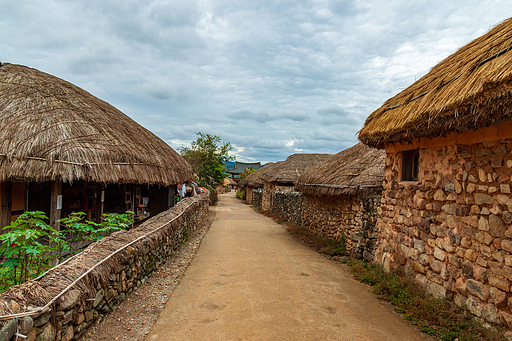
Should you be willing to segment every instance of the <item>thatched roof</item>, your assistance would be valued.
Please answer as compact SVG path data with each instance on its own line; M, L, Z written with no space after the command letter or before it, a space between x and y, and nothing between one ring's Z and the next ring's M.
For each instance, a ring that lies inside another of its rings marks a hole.
M333 154L295 154L288 157L285 161L277 162L273 167L262 173L261 178L266 182L276 182L285 185L294 185L299 177L302 174L309 169L328 159Z
M186 182L193 179L193 174L190 166L181 156L162 140L141 126L117 109L80 88L66 81L34 69L19 65L1 64L0 69L0 181L66 181L85 180L99 182L159 184L166 185Z
M243 179L239 184L239 186L244 187L264 188L264 182L262 178L261 177L263 173L268 171L276 164L272 162L270 162L261 167L260 169L256 170Z
M223 186L237 186L236 180L235 182L233 179L228 178L224 178L223 182Z
M484 35L466 45L434 67L430 72L394 97L386 101L383 106L372 113L367 119L364 126L359 133L359 139L368 145L377 146L390 142L410 140L421 137L438 137L453 132L471 131L512 119L512 18L498 25Z
M354 146L338 153L315 167L311 168L300 176L294 189L308 195L358 195L374 193L382 190L382 183L384 176L384 167L386 156L385 151L369 147L361 143L359 143Z

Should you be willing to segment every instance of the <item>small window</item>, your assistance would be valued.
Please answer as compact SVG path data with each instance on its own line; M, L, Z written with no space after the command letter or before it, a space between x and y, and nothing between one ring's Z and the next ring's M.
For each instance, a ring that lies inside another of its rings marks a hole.
M418 175L419 155L419 151L417 148L416 150L402 151L402 162L401 181L418 181Z

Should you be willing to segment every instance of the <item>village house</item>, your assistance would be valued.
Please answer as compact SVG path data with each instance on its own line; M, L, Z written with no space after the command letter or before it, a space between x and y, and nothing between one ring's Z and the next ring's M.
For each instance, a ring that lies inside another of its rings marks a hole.
M309 169L328 159L333 154L293 154L284 161L278 162L270 168L261 173L261 178L264 182L264 187L262 195L262 211L270 211L288 220L288 215L295 217L290 221L299 223L300 212L292 212L291 207L298 207L300 211L300 203L296 203L288 196L279 202L273 201L273 191L284 192L293 191L295 184L300 176Z
M243 174L246 168L251 168L254 170L257 170L261 168L261 164L260 162L252 163L247 163L236 161L234 167L226 170L226 174L227 172L231 176L233 180L237 180L240 179L241 174Z
M230 178L225 178L222 185L217 186L216 190L218 194L226 193L229 192L237 186L237 182Z
M245 197L246 203L251 204L253 203L253 191L258 189L262 191L264 187L264 182L261 177L263 173L269 170L276 163L270 162L259 169L254 171L246 177L241 181L240 181L239 185L245 192ZM257 207L260 209L262 207Z
M53 226L59 228L55 221L73 212L80 211L87 213L87 219L99 222L103 213L118 213L133 210L141 218L167 210L174 204L177 185L194 179L190 165L166 143L112 106L71 83L34 69L19 65L0 63L0 227L4 227L25 211L41 210L48 215Z
M302 194L302 225L320 235L339 241L345 241L347 251L354 257L369 261L373 260L378 233L376 229L377 209L380 205L382 190L382 183L384 176L384 162L387 154L382 150L368 147L361 142L354 146L338 153L316 166L311 168L299 177L294 189Z
M433 68L430 72L397 95L388 100L368 117L358 136L361 141L372 147L384 148L386 152L384 187L380 218L377 225L380 233L375 259L387 269L399 268L421 283L434 295L454 300L460 306L466 305L473 314L489 322L496 323L502 322L512 327L512 296L511 292L512 272L512 197L510 183L512 166L512 19L508 19L448 57Z

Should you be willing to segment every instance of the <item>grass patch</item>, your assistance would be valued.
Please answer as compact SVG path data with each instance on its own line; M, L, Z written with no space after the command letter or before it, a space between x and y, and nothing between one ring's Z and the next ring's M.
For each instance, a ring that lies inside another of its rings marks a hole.
M397 312L403 314L404 319L408 320L419 327L421 331L445 341L457 340L462 341L478 341L482 340L491 341L506 340L498 328L487 329L463 308L458 307L453 303L446 300L441 300L425 294L423 289L416 283L399 273L387 273L378 265L351 260L348 263L355 278L361 282L373 286L373 292L394 305Z

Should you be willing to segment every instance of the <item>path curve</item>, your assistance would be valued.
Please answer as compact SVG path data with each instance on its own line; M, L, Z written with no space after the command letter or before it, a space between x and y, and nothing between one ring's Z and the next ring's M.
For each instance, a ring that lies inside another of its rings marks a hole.
M179 285L175 290L146 339L147 341L174 340L398 340L430 340L427 336L421 333L393 311L389 304L381 302L371 293L370 288L352 279L344 266L326 259L291 236L283 226L260 214L234 197L234 193L220 195L215 219Z

